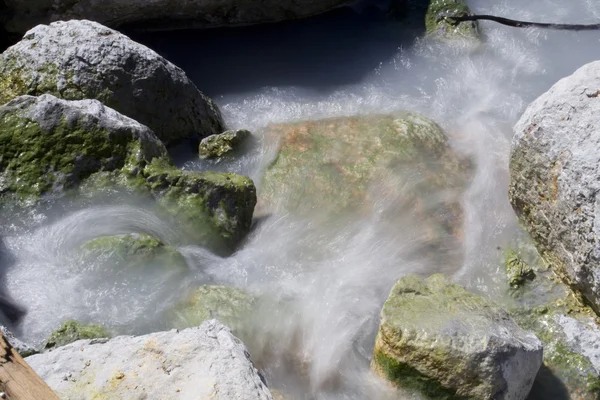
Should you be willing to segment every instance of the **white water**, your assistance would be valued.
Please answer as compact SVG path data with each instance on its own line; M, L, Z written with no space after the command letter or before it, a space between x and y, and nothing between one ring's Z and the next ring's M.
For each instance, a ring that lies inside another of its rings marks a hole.
M18 261L7 274L9 292L30 311L19 330L24 339L38 344L67 317L86 322L102 322L117 332L141 332L161 328L160 313L176 300L174 296L195 283L222 283L284 300L288 305L257 316L256 336L249 345L254 358L260 361L269 383L300 399L384 399L384 388L367 370L379 312L392 284L403 274L445 272L458 281L492 297L502 299L505 288L498 247L504 247L514 235L516 222L507 198L509 145L513 126L528 103L557 81L587 62L600 58L600 32L567 32L509 28L491 23L481 23L486 42L477 50L458 44L454 46L410 38L409 31L372 22L361 25L360 35L337 31L345 25L336 19L335 30L303 22L276 41L276 26L242 40L244 29L223 35L238 35L239 46L223 51L222 66L218 56L209 56L210 69L190 55L172 56L203 87L203 78L211 96L219 103L229 127L251 129L259 137L252 153L233 163L215 165L187 162L185 168L230 170L251 176L258 184L272 151L260 141L260 128L270 123L397 110L419 111L437 121L447 130L455 147L476 160L476 174L465 196L465 248L452 250L462 254L463 263L446 263L444 255L420 253L422 241L412 215L396 215L393 225L385 212L397 199L383 199L371 215L333 226L312 221L310 214L301 220L286 216L268 219L254 231L242 249L225 260L194 246L182 249L191 265L188 277L165 275L155 271L140 277L76 266L72 250L85 239L110 233L149 232L168 242L174 233L155 216L134 205L85 209L30 233L10 236L5 240ZM468 3L475 13L546 22L597 23L600 19L600 3L593 0L507 0L503 1L473 0ZM236 59L238 73L249 83L238 90L227 83L227 75L202 77L206 70L226 69ZM302 374L284 361L290 353L310 361ZM315 33L333 35L321 43ZM271 41L260 43L261 34ZM339 48L330 48L338 40ZM279 52L286 55L274 60Z

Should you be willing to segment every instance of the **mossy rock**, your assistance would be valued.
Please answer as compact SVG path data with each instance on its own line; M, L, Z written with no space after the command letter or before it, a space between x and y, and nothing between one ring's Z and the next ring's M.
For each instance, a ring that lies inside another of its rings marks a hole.
M438 226L447 230L457 229L462 216L459 196L449 196L442 200L433 194L441 191L460 193L468 184L470 177L470 162L453 152L443 131L437 124L423 116L411 113L398 113L393 115L374 115L337 118L269 126L266 130L266 139L272 142L280 142L278 156L266 172L260 193L259 206L261 211L273 213L281 212L303 214L307 212L337 216L346 214L369 213L383 197L404 199L404 204L397 203L399 208L412 208L415 214L422 216L436 214Z
M36 205L62 197L80 194L91 197L107 192L111 193L120 191L142 196L153 201L160 213L181 229L180 243L206 245L231 251L249 231L256 199L256 190L251 179L233 174L185 171L178 170L171 162L164 146L150 129L94 100L68 101L48 95L38 97L22 96L0 107L0 202Z
M51 95L44 95L39 97L21 96L0 107L0 196L16 197L22 200L64 195L65 191L77 188L80 183L98 171L116 171L126 167L132 170L140 168L155 157L166 157L166 149L150 129L94 100L70 101L61 100Z
M109 338L112 336L100 325L92 324L82 324L74 320L70 320L63 323L60 328L51 334L45 344L45 349L50 349L67 345L76 341L84 339Z
M528 281L533 280L536 276L534 268L524 261L520 254L510 249L505 251L505 258L504 263L506 270L508 282L511 288L516 289L522 286Z
M189 327L198 326L204 321L214 318L222 322L231 328L237 335L244 325L244 321L251 317L256 300L253 296L238 289L224 286L210 285L206 285L193 290L186 296L184 300L167 313L166 320L169 328L183 329Z
M478 24L474 21L468 21L455 25L449 22L445 17L450 16L464 16L472 14L464 0L431 0L428 3L425 19L425 25L427 34L440 38L447 39L461 39L479 40Z
M212 135L205 138L200 142L199 149L199 154L200 158L218 158L232 152L240 147L251 135L251 134L248 130L241 129L237 130L232 130L224 132L220 134Z
M115 266L141 268L150 265L156 265L169 267L177 269L187 269L187 263L184 257L176 248L166 245L159 240L149 235L143 234L128 234L126 235L121 235L100 237L87 242L82 245L83 258L88 259L97 259L101 258L105 261L115 264Z
M57 21L49 25L39 25L27 32L21 41L0 54L0 105L22 95L40 96L47 93L66 100L96 99L111 108L149 127L167 145L189 138L198 139L223 131L223 121L218 107L198 90L183 71L150 49L133 41L125 35L89 20Z
M439 274L426 279L413 275L408 275L399 280L393 288L381 312L381 321L375 344L372 369L395 385L419 391L429 399L525 399L542 362L542 345L534 335L521 329L504 310L491 301L470 292Z

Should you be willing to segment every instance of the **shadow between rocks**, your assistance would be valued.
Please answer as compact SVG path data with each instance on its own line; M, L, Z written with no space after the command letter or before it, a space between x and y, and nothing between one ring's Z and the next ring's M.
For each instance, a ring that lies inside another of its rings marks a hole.
M546 400L550 399L555 400L568 400L571 398L567 389L559 378L553 374L551 370L544 365L542 365L537 375L530 393L526 400Z

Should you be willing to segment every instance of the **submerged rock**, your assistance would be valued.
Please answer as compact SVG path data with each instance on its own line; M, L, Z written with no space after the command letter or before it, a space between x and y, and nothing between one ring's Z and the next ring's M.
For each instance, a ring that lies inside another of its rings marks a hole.
M0 105L20 95L41 95L47 93L69 100L95 99L152 129L159 138L167 145L185 138L199 139L223 131L223 123L217 106L210 99L203 95L181 70L150 49L113 30L94 22L73 20L37 26L26 33L21 41L0 54Z
M0 196L14 195L20 198L61 195L68 189L73 189L92 174L101 171L112 171L124 168L141 168L154 157L166 157L166 149L150 129L104 105L96 100L66 101L47 94L38 97L21 96L0 107Z
M512 143L510 162L510 182L509 197L512 205L522 223L531 235L540 253L562 280L584 296L596 311L600 313L600 235L598 230L600 210L597 194L600 190L600 175L597 168L600 163L600 132L597 128L600 124L600 61L583 66L572 75L560 81L530 105L514 128L515 134Z
M231 332L228 328L215 320L205 322L199 327L178 331L174 330L135 337L121 336L100 344L87 340L77 342L43 354L28 357L26 361L61 398L97 398L124 399L145 398L221 400L241 399L248 400L271 400L272 396L251 360L245 347Z
M177 269L187 269L187 263L184 257L176 248L166 245L159 240L151 236L144 234L129 234L123 235L100 237L87 242L82 245L83 257L88 260L101 258L118 266L124 266L142 268L150 266L162 266L171 267Z
M206 0L200 2L196 0L156 0L149 2L145 0L107 0L100 2L84 0L75 0L52 2L32 2L28 0L9 0L5 26L9 32L23 32L38 23L46 23L57 20L82 19L89 19L115 27L125 24L135 24L157 29L189 27L203 28L261 23L301 18L325 12L339 6L353 2L348 0Z
M504 264L506 268L507 276L509 285L513 288L518 288L527 282L527 281L535 278L535 270L516 252L512 250L507 250L505 256Z
M57 347L61 347L79 340L84 339L107 338L112 337L101 325L91 324L82 324L74 320L70 320L63 323L60 328L51 334L44 346L47 349L51 349Z
M244 320L250 317L256 300L254 297L238 289L224 286L202 286L187 295L185 299L169 312L167 316L168 326L179 329L196 326L207 320L215 318L231 327L236 334L239 334L238 330L242 327Z
M216 135L212 135L203 139L199 146L199 154L201 158L217 158L233 151L241 145L244 141L250 137L251 133L246 130L240 129L238 130L230 130Z
M536 336L520 328L507 313L492 302L469 292L438 274L425 279L412 275L405 276L395 284L382 310L380 326L375 345L372 367L376 372L394 384L410 389L416 389L433 399L501 399L522 400L527 397L542 361L542 345Z

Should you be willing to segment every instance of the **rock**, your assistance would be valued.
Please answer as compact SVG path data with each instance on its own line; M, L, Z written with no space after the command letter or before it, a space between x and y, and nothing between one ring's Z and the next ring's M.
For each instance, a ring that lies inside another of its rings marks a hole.
M82 324L74 320L70 320L63 323L60 328L51 334L45 344L45 348L49 349L57 347L61 347L79 340L84 339L107 338L112 337L102 326L94 324Z
M252 362L244 345L232 335L230 330L216 320L205 321L200 327L178 331L174 330L135 337L121 336L100 344L87 340L77 342L43 354L28 357L26 361L61 398L78 399L105 398L125 398L129 399L148 398L218 400L242 399L247 400L271 400L272 396Z
M205 243L217 249L223 247L232 251L250 230L254 208L256 204L256 189L252 180L247 177L229 173L199 172L178 170L161 160L155 160L144 169L145 183L149 185L152 195L156 198L162 214L171 219L177 224L181 243Z
M553 381L558 380L562 386L566 388L569 394L569 398L575 400L596 400L600 395L600 350L596 347L600 337L600 330L594 318L590 316L591 312L587 311L581 306L574 306L574 302L561 299L548 305L536 307L529 309L522 308L511 311L511 315L520 326L533 332L542 341L544 349L544 370L540 371L533 388L533 394L540 398L552 398L557 386Z
M255 301L254 297L240 290L224 286L210 286L206 285L194 290L186 296L184 301L175 306L167 315L168 326L179 329L200 325L204 321L215 318L225 323L232 328L235 333L239 335L239 329L243 326L243 321L251 315Z
M142 0L107 0L100 2L86 0L50 1L8 0L9 9L4 19L6 28L9 32L18 32L22 33L34 25L58 20L81 19L90 19L114 27L132 23L156 29L192 27L201 28L254 24L301 18L315 15L352 2L347 0L235 0L210 0L199 2L195 0L158 0L150 2Z
M149 127L167 145L186 138L200 139L223 131L223 122L218 108L210 99L203 95L181 70L150 49L113 30L94 22L73 20L37 26L26 33L22 40L0 55L0 105L20 95L41 95L47 93L68 100L96 99L125 115Z
M47 94L38 97L21 96L0 107L0 144L0 196L15 195L20 198L61 195L68 189L73 189L95 172L119 170L126 167L131 169L140 168L155 157L166 157L166 150L151 130L135 121L105 106L96 100L66 101Z
M492 302L469 292L447 280L443 275L438 274L425 279L412 275L405 276L396 283L381 312L381 321L375 345L372 367L378 374L395 384L406 388L420 390L423 394L432 398L461 398L522 400L527 397L542 361L542 345L538 338L517 326L507 313Z
M446 39L456 39L458 38L479 40L478 25L476 21L462 22L456 26L451 24L443 17L450 16L463 16L472 14L464 0L430 0L428 3L425 19L426 30L427 34Z
M22 96L0 107L0 183L0 201L15 198L39 203L64 195L69 189L90 196L114 189L143 195L155 201L158 212L181 228L180 243L203 244L231 249L249 232L256 199L256 190L251 179L234 174L182 171L173 166L163 145L150 129L94 100L66 101L47 94L38 97Z
M96 260L100 259L105 262L109 262L119 267L147 268L150 266L170 267L176 269L187 270L187 263L184 257L176 248L166 245L157 239L149 235L133 233L133 234L100 237L87 242L82 245L83 258L87 260Z
M506 268L507 276L509 285L513 288L517 288L526 283L526 281L534 279L536 274L534 269L516 252L512 250L507 250L505 256L504 264Z
M24 342L16 337L9 329L4 326L0 326L0 331L13 348L23 357L27 357L34 354L38 353L38 350L33 346L29 344Z
M251 133L246 130L241 129L237 130L232 130L216 135L212 135L203 139L199 146L199 152L200 158L217 158L233 151L248 138L250 137Z
M584 296L596 312L600 312L600 250L599 231L600 205L596 195L600 189L600 181L597 167L600 160L600 130L596 129L600 121L600 61L583 66L572 75L559 81L547 92L531 103L515 127L510 159L510 182L509 195L510 201L520 220L532 237L540 253L561 279Z

